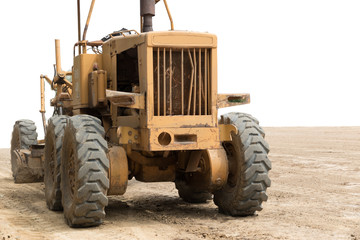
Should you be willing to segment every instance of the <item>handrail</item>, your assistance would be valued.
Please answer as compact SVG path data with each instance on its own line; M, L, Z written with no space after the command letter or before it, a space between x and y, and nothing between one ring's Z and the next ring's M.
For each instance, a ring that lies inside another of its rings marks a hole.
M83 36L82 40L85 41L86 39L87 30L88 28L92 13L95 2L95 0L92 0L88 15L85 27L84 28Z
M125 37L127 36L126 33L128 33L130 35L132 32L136 34L137 35L141 35L135 30L130 30L125 29L117 31L116 31L112 33L109 34L100 40L102 40L102 42L105 42L110 39L114 37L119 36Z
M108 34L112 37L114 37L115 34L118 34L124 37L126 37L125 33L127 33L131 34L131 32L133 32L138 35L141 35L135 30L119 30L121 31L116 31L110 34Z
M80 8L80 0L77 0L77 16L78 20L77 18L78 22L78 41L81 41L81 23ZM79 47L79 54L81 54L81 50Z
M174 28L174 24L173 21L169 8L166 0L163 0L165 5L165 7L167 11L168 15L171 25L171 29L173 32Z

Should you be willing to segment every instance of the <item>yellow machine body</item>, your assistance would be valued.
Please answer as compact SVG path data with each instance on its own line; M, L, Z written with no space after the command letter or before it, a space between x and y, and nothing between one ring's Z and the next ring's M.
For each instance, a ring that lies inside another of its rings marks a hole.
M66 115L88 114L100 118L106 133L105 137L110 146L110 166L109 175L111 179L109 194L122 194L126 191L127 178L117 181L116 177L124 174L119 166L126 162L129 170L129 179L133 176L142 181L174 181L178 164L186 165L199 163L199 157L195 157L191 154L186 158L179 157L180 152L200 151L208 160L205 168L216 175L216 179L204 179L208 188L217 188L226 181L228 173L228 161L221 142L231 140L231 133L238 130L231 124L218 124L218 108L250 103L249 94L217 94L217 38L214 34L185 31L139 32L132 30L125 30L111 33L106 40L90 42L83 40L76 43L74 47L74 61L72 72L61 71L60 44L56 39L56 58L57 74L52 82L45 76L41 76L42 85L42 106L41 113L45 112L43 101L43 84L45 80L52 84L53 89L57 91L56 97L52 100L52 105ZM112 146L118 146L124 150L112 150ZM91 47L94 53L88 54L87 49ZM65 76L71 76L71 81L67 81ZM187 171L199 171L194 167ZM168 10L172 28L173 26L171 16ZM86 34L86 27L83 38Z
M205 202L214 196L214 202L221 212L235 216L251 215L262 208L261 203L267 200L265 189L271 185L267 174L272 165L267 156L270 148L264 139L265 134L258 121L250 115L242 113L228 113L218 118L218 108L249 104L250 94L218 94L217 38L214 34L185 31L174 31L174 26L167 2L163 0L171 23L171 30L154 32L152 28L152 18L155 14L155 4L161 0L140 0L141 32L124 29L112 33L97 41L86 41L86 35L95 1L92 0L82 38L80 27L80 0L78 0L78 39L73 48L73 65L71 71L63 71L61 67L60 40L55 40L56 61L54 79L50 79L45 75L40 75L41 99L41 110L45 139L38 142L35 122L25 119L15 122L11 144L11 163L15 182L31 182L44 180L46 204L50 210L64 210L65 221L72 227L82 227L97 226L103 222L108 201L107 195L120 195L125 194L129 180L134 179L144 182L174 182L180 197L187 202ZM49 83L56 94L50 103L55 112L47 123L45 116L45 82Z

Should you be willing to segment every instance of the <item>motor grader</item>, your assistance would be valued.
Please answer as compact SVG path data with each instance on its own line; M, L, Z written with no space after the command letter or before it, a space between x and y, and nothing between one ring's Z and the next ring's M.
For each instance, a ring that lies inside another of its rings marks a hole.
M171 25L171 30L156 32L152 30L152 18L155 14L155 6L160 0L140 0L141 31L123 29L112 33L98 41L86 41L86 35L95 0L92 1L82 38L80 24L80 1L78 0L78 39L73 48L74 59L71 71L62 71L59 40L55 40L56 70L53 80L41 74L41 111L45 136L45 140L37 140L36 125L30 120L20 120L15 123L11 143L11 160L13 176L16 183L41 181L45 182L45 197L48 208L52 210L63 210L67 224L72 227L96 226L103 222L109 195L120 195L125 194L129 180L134 179L144 182L174 182L180 196L185 202L202 203L212 199L222 213L234 216L246 216L262 210L262 202L267 200L266 190L270 185L268 173L272 166L268 158L269 147L264 138L265 134L258 121L250 115L242 113L228 113L218 118L218 108L250 103L250 94L217 94L217 38L214 34L183 31L174 31L173 22L166 0L163 0ZM55 113L46 122L44 87L46 81L56 93L51 103Z

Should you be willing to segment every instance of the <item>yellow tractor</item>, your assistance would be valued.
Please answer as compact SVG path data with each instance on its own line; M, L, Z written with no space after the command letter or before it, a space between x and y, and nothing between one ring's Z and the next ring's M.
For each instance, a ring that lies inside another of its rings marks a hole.
M14 182L31 182L44 180L46 204L50 210L63 210L67 224L72 227L96 226L103 222L109 195L121 195L126 192L128 180L134 179L144 182L174 182L180 197L186 202L201 203L212 199L222 213L234 216L246 216L262 210L262 202L267 200L266 189L271 185L268 173L272 165L268 157L269 147L264 138L265 134L258 121L250 115L242 113L228 113L218 118L218 108L250 103L250 94L217 94L217 38L214 34L183 31L174 31L172 18L166 0L163 0L171 25L171 31L152 32L152 18L155 14L155 6L160 0L140 0L141 31L123 29L112 33L98 41L86 41L86 35L95 0L92 1L89 13L82 37L80 27L80 1L78 0L78 40L73 47L74 59L71 71L62 71L59 40L55 40L56 58L56 73L53 79L41 75L41 110L46 140L37 140L35 123L27 119L15 122L11 144L11 159ZM45 118L44 89L46 81L56 93L50 104L54 109L54 115L47 122Z

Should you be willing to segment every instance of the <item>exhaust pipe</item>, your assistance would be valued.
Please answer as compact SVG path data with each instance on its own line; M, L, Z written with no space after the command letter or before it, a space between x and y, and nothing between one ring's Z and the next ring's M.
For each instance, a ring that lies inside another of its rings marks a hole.
M140 14L142 18L142 32L148 32L153 31L152 21L152 17L155 16L155 0L140 0Z

